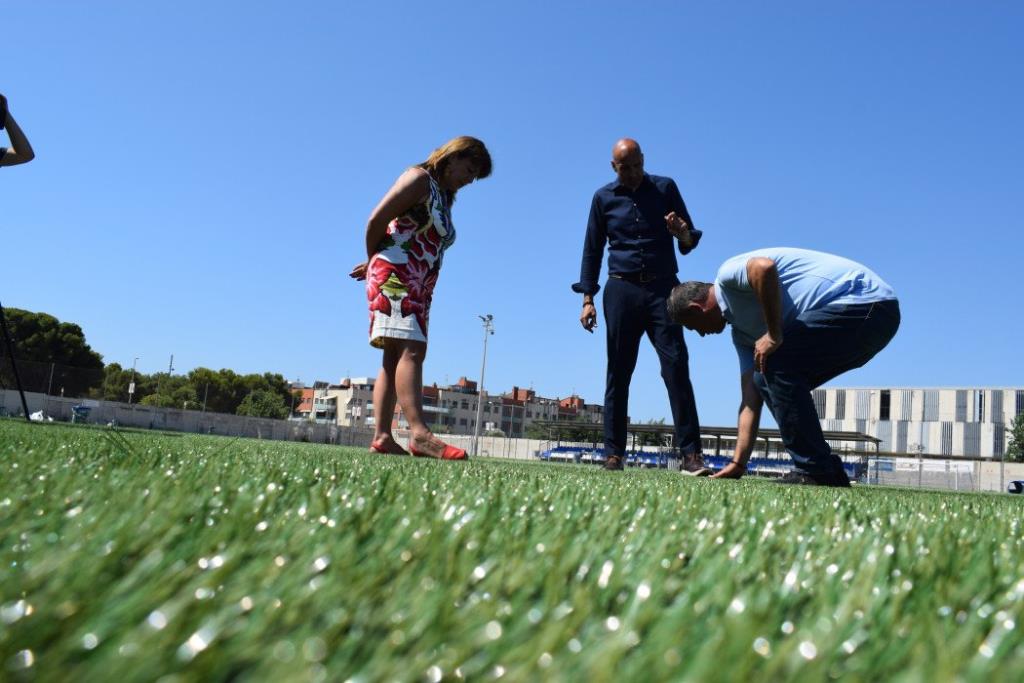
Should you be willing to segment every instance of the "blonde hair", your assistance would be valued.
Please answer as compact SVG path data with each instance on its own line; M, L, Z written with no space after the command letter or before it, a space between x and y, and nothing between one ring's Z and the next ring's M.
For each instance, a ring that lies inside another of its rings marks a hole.
M424 169L436 180L442 176L449 163L455 159L468 158L477 166L476 180L488 177L492 170L492 160L486 147L482 141L474 137L468 136L459 136L436 148L425 161L418 165ZM449 204L454 201L455 191L445 193Z

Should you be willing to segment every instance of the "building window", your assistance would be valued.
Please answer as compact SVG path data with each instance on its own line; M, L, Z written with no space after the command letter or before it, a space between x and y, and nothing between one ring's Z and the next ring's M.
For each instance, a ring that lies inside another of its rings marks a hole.
M941 455L952 455L953 429L953 423L944 421L945 422L941 422Z
M879 420L886 421L890 421L891 399L891 394L890 390L881 390L880 395Z
M465 418L461 418L459 421L460 426L467 426L467 419Z
M897 434L896 438L895 451L903 453L907 452L908 432L908 421L904 420L900 420L896 422L897 428Z
M926 390L924 393L924 404L923 421L928 422L934 422L938 421L939 413L939 392L936 390Z
M468 401L464 400L462 401L461 402L461 408L464 410L468 410L469 406Z
M968 392L965 390L957 390L955 393L955 422L967 422L967 408Z
M824 390L818 389L813 391L812 392L812 397L817 414L819 419L825 419L825 409L826 391Z
M904 420L908 421L912 419L913 394L913 390L901 390L901 401L900 420Z
M836 391L836 415L835 419L840 420L845 419L846 393L845 389Z

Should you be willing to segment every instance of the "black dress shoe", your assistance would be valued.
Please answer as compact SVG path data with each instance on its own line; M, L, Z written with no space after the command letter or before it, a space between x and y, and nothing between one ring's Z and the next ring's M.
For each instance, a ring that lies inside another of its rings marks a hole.
M622 456L614 455L608 455L603 465L603 470L609 470L616 471L624 469L624 460Z

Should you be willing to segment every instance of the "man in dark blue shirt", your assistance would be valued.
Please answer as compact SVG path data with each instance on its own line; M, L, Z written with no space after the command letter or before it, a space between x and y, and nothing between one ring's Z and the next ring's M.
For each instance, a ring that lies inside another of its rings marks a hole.
M641 336L646 332L658 355L675 425L675 446L680 452L682 473L700 476L711 473L703 464L698 417L688 369L688 354L680 326L669 320L666 303L672 288L678 283L675 250L685 255L698 245L702 233L695 229L674 180L644 173L642 152L636 140L625 138L615 143L611 165L618 179L597 190L593 198L583 252L580 281L571 288L584 296L580 321L585 330L592 332L598 321L593 298L600 288L598 281L605 244L609 253L609 277L604 290L603 307L607 330L607 372L604 421L606 469L623 469L626 441L629 386L636 364Z

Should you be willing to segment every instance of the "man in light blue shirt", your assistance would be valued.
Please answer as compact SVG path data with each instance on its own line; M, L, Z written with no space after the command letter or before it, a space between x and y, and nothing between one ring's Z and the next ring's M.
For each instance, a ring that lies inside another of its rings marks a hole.
M744 473L757 435L762 405L766 402L779 427L783 442L795 465L795 470L781 479L786 483L850 486L841 461L825 441L810 391L846 371L863 365L887 345L898 329L901 315L894 289L866 266L832 254L793 248L766 248L735 256L721 265L714 283L687 282L674 287L667 304L671 319L702 335L721 333L729 323L740 363L742 399L739 414L737 443L733 461L715 476L721 478L738 478Z

